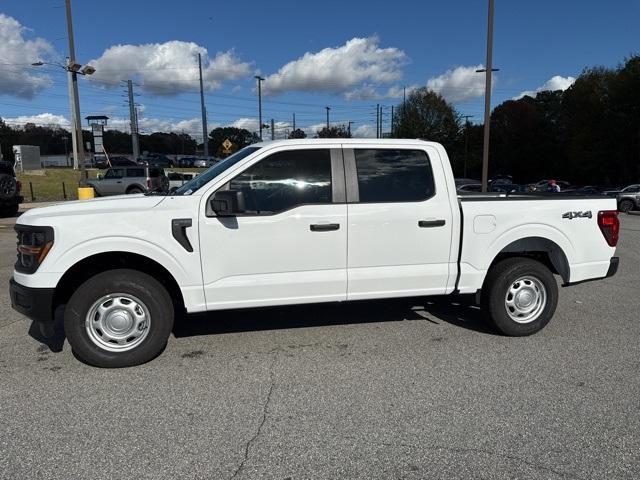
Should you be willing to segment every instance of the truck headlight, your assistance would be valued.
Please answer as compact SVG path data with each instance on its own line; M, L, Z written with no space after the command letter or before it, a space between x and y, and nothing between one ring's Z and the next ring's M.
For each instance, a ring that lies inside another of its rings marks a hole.
M29 274L35 272L46 257L53 245L54 237L53 227L43 226L31 226L16 224L15 227L18 239L17 244L17 260L15 266L16 271Z

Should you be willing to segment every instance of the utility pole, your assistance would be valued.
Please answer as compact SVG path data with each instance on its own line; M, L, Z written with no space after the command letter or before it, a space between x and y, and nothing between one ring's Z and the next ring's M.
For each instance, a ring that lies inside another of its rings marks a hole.
M380 132L379 128L380 122L380 106L378 103L376 106L376 138L380 138Z
M391 122L390 120L391 126L390 128L391 132L391 137L393 137L394 125L394 107L392 104L391 109Z
M204 100L203 81L202 73L201 54L198 53L199 80L200 87L201 107L202 118L203 140L204 156L206 157L209 155L208 142L207 114Z
M462 115L465 120L465 148L464 159L463 174L463 178L467 178L468 151L468 137L469 121L468 119L473 117L473 115Z
M293 113L293 130L291 131L295 131L296 129L296 120L295 113Z
M351 125L356 122L352 121L349 121L348 123L348 127L347 129L349 137L351 137Z
M330 127L329 115L330 107L327 107L329 106L325 107L326 111L326 125L327 131Z
M272 117L271 122L271 140L275 140L275 127L274 120Z
M257 79L258 95L259 118L259 135L261 140L263 139L262 132L263 128L262 119L262 111L261 88L261 82L265 80L264 78L258 75L257 75L253 77Z
M135 107L133 89L133 83L131 80L127 80L128 92L130 115L130 124L131 136L132 144L133 156L134 161L136 161L140 155L139 146L138 132L138 128Z
M69 54L68 62L67 66L70 96L70 100L72 117L72 137L74 160L74 167L80 170L80 181L81 187L85 185L86 177L84 147L80 114L77 75L75 68L69 68L76 65L74 38L71 5L71 0L65 0L67 27L68 32Z
M489 153L491 100L492 76L493 71L497 71L492 68L493 32L494 10L494 0L489 0L487 27L486 63L485 68L477 71L485 73L485 99L484 122L483 154L482 175L482 192L486 192L488 187L488 171Z

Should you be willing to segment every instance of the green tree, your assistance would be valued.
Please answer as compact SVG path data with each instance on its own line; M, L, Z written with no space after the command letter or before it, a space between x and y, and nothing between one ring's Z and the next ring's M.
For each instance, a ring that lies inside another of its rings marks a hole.
M453 106L440 95L424 87L411 92L405 101L395 109L393 121L394 126L392 136L396 138L418 138L441 143L447 148L456 172L462 172L463 154L460 150L460 139L461 127L460 116Z
M324 127L316 132L318 138L351 138L351 135L347 128L343 125L333 125L335 126Z
M212 130L209 134L209 150L214 156L221 157L227 155L223 152L224 148L222 145L227 138L233 145L230 149L232 153L246 146L260 141L259 136L255 133L247 130L234 127L219 127Z
M299 129L296 129L291 132L290 133L288 137L290 139L297 139L306 138L307 136L305 132L303 130Z

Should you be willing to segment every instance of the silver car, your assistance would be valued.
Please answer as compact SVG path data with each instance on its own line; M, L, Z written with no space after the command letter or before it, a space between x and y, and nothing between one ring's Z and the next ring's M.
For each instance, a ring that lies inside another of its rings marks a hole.
M206 157L202 156L204 157L198 157L198 159L194 161L194 162L193 166L197 168L208 168L214 165L220 161L218 158L209 156L210 157Z
M94 188L97 196L102 196L143 193L153 191L161 191L166 192L169 188L169 181L162 168L139 166L131 166L127 167L114 167L107 169L104 175L100 175L95 179L91 179L87 180L87 184Z

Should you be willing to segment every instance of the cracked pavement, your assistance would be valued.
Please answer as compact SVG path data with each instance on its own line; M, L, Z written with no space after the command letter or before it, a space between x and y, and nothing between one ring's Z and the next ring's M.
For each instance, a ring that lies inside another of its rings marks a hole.
M54 338L44 341L30 323L10 309L7 285L14 257L15 239L10 221L0 221L0 281L5 286L0 298L0 479L308 479L312 478L423 479L480 478L503 479L587 479L640 477L640 295L640 217L621 216L620 271L611 279L561 289L557 314L545 330L529 338L504 338L485 329L477 308L466 298L411 299L222 312L189 317L179 322L164 354L148 364L131 369L103 370L85 366L74 358L59 327Z

